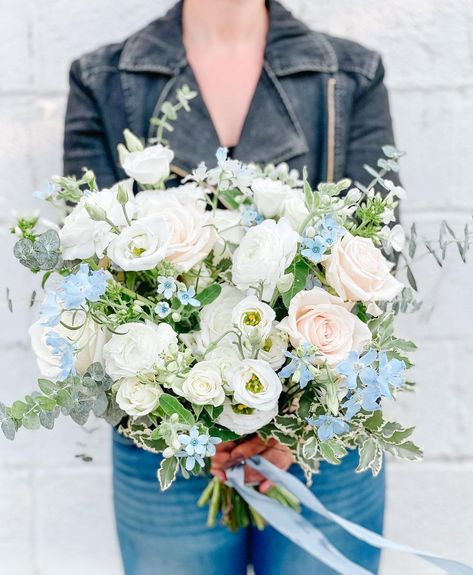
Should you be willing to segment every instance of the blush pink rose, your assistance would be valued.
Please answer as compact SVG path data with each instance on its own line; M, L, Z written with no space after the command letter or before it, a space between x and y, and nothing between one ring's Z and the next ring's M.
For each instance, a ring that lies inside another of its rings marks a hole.
M375 246L371 239L356 236L346 233L343 238L332 247L331 254L323 263L325 267L327 281L344 301L359 301L364 302L387 301L394 299L402 290L404 285L395 278L391 273L392 264L384 257L380 249Z
M291 343L295 348L305 343L316 346L321 355L320 362L326 361L329 366L333 366L347 357L348 353L352 351L361 351L365 344L371 340L371 333L367 325L349 311L350 306L345 303L340 298L331 295L322 288L316 287L309 291L300 291L291 301L287 317L280 322L278 328L289 334Z

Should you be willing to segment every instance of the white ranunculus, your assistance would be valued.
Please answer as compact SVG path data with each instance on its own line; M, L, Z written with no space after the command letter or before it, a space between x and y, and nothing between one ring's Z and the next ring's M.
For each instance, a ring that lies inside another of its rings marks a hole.
M309 213L305 203L304 195L302 191L298 189L293 189L283 203L281 215L285 217L290 223L294 230L298 230L306 219Z
M120 229L127 225L123 209L117 199L118 186L122 186L127 190L129 197L126 208L129 219L134 216L135 209L132 185L132 180L125 180L118 183L111 188L96 192L82 198L69 215L65 218L63 226L59 232L62 255L65 260L86 259L95 255L102 257L106 248L115 236L109 223L102 221L93 221L87 211L86 206L98 207L104 211L111 222Z
M245 409L245 406L233 406L229 401L224 403L223 411L217 419L216 422L220 425L240 435L245 435L253 433L269 423L278 413L278 407L277 403L272 409L265 411L249 408Z
M186 272L199 263L209 254L215 244L216 233L211 220L212 216L210 212L203 211L195 206L192 202L184 204L174 196L172 190L165 191L149 191L139 193L136 198L137 208L137 217L152 214L158 215L164 219L169 230L170 240L165 257L175 264L181 271Z
M255 178L250 185L254 195L254 202L259 213L266 219L272 218L280 216L283 210L283 206L285 201L292 191L290 187L279 180L274 180L270 178Z
M211 360L214 364L218 366L225 381L225 375L228 369L240 362L241 358L237 346L230 342L225 340L224 340L216 346L216 348L208 352L205 357L207 360Z
M195 348L201 353L205 352L209 344L221 337L226 332L232 328L232 314L233 308L246 296L243 292L229 285L223 285L220 295L211 303L203 307L200 314L200 331L195 334ZM224 340L227 342L232 341L232 337L230 333Z
M232 319L233 325L239 329L252 343L256 343L268 337L275 319L275 312L269 305L260 301L255 295L250 295L237 304L233 310L232 315Z
M281 218L277 223L273 220L266 220L260 224L250 228L241 241L233 256L232 275L233 281L238 288L244 291L251 289L256 290L261 283L263 287L262 300L270 301L278 281L294 258L297 250L298 235L285 218Z
M282 385L280 380L276 373L266 361L258 359L245 359L238 364L228 369L226 375L229 388L233 391L233 397L234 403L239 403L251 408L258 409L264 411L272 410L277 403L282 390Z
M347 232L342 239L332 247L331 254L324 262L327 281L335 290L340 297L346 301L360 301L364 302L379 301L389 301L396 297L402 290L404 286L391 273L392 264L384 257L380 249L375 246L370 238L354 236Z
M164 219L159 216L154 215L134 221L112 240L107 249L107 254L114 264L126 271L132 271L149 270L155 268L158 263L164 259L169 245L170 237L168 228Z
M86 320L85 311L64 311L61 317L63 323L72 327L80 327L80 329L68 329L60 323L52 328L41 325L43 318L38 319L30 328L29 332L31 343L41 375L47 378L56 379L60 372L60 358L52 354L52 350L46 343L46 334L53 331L72 342L79 351L75 358L74 367L81 376L93 362L102 362L102 353L105 340L105 335L100 326L91 319Z
M315 287L311 290L302 290L292 298L288 311L288 316L279 323L278 328L288 334L292 345L296 348L307 343L316 347L320 356L316 361L325 362L332 367L347 357L350 351L361 351L365 345L370 341L372 336L369 327L349 310L352 304L348 304L338 297L333 296L320 287Z
M135 377L125 377L119 381L119 385L116 397L116 400L120 408L129 415L134 416L143 416L149 414L157 407L162 390L159 386L151 384L146 384L141 382Z
M125 377L131 377L141 373L146 374L155 372L155 365L160 366L160 356L172 345L177 345L177 335L169 324L161 323L157 325L150 323L131 322L120 326L104 347L103 353L104 357L106 372L115 380Z
M285 352L287 351L288 345L288 335L277 328L278 323L274 321L272 330L263 342L263 346L258 353L258 358L265 361L276 371L282 367L286 360ZM250 357L251 349L247 346L244 347L245 356Z
M212 222L216 229L217 233L217 239L213 250L215 263L219 263L222 259L231 258L233 252L235 248L240 242L243 237L245 232L244 228L241 224L241 213L236 210L215 209L213 213Z
M126 153L123 161L122 166L127 175L142 184L152 185L157 184L170 175L170 165L174 157L173 151L160 144L152 146L148 147L141 151L131 152Z
M199 405L209 405L218 406L223 404L225 396L221 371L217 364L209 360L205 360L195 364L192 368L184 381L181 380L173 385L173 389L177 394L181 395L192 403Z

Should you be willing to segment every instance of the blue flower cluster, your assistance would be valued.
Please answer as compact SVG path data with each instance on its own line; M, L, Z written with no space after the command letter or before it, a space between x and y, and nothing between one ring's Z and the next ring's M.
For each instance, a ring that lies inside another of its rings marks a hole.
M47 290L45 300L40 309L40 313L43 318L42 325L52 327L59 323L61 314L63 310L73 310L80 309L87 301L96 302L105 293L109 276L104 270L91 271L87 263L82 263L77 272L66 277L60 286L56 291Z
M257 225L263 222L264 220L263 216L252 206L247 206L242 209L241 216L241 222L244 227L247 228Z
M185 466L186 470L192 471L197 463L203 468L205 463L203 457L212 457L216 452L215 446L223 441L217 437L211 437L205 434L200 434L196 426L193 426L190 430L188 435L184 434L178 436L178 440L183 447L183 450L176 453L176 457L182 457L186 459Z
M284 352L285 356L291 359L290 363L288 364L280 370L278 375L282 380L293 376L293 380L298 382L301 389L304 389L307 385L315 377L310 367L313 365L316 355L316 349L308 343L304 344L294 353L288 351Z
M341 418L329 415L321 415L316 418L307 418L306 421L311 425L317 427L317 434L321 442L322 441L326 441L337 435L345 433L349 431L349 424Z
M349 420L362 409L366 411L375 411L381 409L380 400L384 397L392 399L392 388L399 389L405 382L405 362L396 358L389 360L385 351L378 352L372 349L362 356L355 352L351 352L348 358L336 365L336 372L344 377L348 392L345 401L342 405L346 410L345 420ZM373 367L374 361L378 361L378 368Z
M344 235L346 231L344 227L339 224L334 217L330 215L325 215L320 222L316 234L312 237L304 237L302 241L302 246L303 248L300 254L317 264L321 262L324 254L338 239Z

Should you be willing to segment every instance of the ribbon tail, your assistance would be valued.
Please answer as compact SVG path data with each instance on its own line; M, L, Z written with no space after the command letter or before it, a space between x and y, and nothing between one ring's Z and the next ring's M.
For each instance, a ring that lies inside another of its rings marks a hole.
M314 557L342 575L375 575L371 572L352 562L335 548L321 532L298 513L289 508L245 485L243 468L237 467L227 471L227 484L234 488L246 502L250 505L274 528Z
M271 481L288 489L306 507L339 525L350 534L374 547L399 551L415 555L426 560L443 569L452 575L473 575L473 567L467 565L457 561L453 560L388 540L382 536L359 525L341 517L327 509L317 497L298 479L293 475L278 468L262 457L256 456L247 461L248 464Z

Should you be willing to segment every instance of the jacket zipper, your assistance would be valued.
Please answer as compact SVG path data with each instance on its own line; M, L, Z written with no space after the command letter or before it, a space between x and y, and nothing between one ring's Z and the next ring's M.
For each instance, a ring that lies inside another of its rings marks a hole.
M327 163L326 172L327 176L326 178L327 182L333 182L334 178L335 154L335 98L336 78L333 77L328 79L327 102Z

